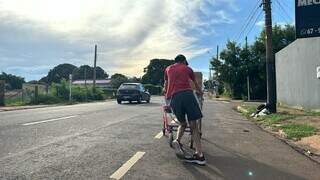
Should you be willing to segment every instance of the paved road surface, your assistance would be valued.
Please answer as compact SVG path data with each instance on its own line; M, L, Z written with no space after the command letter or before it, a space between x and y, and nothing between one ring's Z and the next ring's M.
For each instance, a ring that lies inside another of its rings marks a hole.
M110 176L117 177L124 173L123 179L233 179L237 180L246 179L286 179L290 180L309 179L316 180L320 179L320 166L301 155L270 135L264 132L232 110L232 103L207 100L204 106L204 112L203 127L204 137L203 141L205 153L208 163L205 167L187 164L177 159L168 145L165 137L158 139L154 137L161 131L161 98L154 97L151 104L127 104L119 105L114 102L93 103L79 105L4 112L0 112L0 179L109 179ZM188 143L186 137L184 143ZM116 171L121 167L122 171Z

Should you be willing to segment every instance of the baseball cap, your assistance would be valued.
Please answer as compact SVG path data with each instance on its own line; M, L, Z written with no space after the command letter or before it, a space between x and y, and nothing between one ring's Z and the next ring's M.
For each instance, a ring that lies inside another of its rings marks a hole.
M186 65L188 65L188 63L185 56L181 54L180 54L176 56L174 60L176 63L182 62L186 62Z

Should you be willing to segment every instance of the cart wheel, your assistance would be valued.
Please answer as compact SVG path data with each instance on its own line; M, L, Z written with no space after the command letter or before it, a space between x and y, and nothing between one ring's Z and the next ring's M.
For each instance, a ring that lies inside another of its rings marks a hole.
M190 149L194 149L193 142L193 140L191 140L190 143Z
M172 148L173 137L173 133L171 131L169 134L169 138L168 139L170 147Z

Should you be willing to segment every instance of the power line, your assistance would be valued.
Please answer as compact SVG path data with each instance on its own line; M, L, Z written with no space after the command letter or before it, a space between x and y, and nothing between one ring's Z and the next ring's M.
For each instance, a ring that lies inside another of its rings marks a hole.
M250 29L247 33L246 36L248 36L252 31L256 25L256 24L261 17L263 13L262 10L256 18Z
M282 11L279 6L277 6L274 4L272 4L273 9L277 9L277 12L276 12L279 16L281 19L282 20L288 24L289 24L288 18L285 17L283 12Z
M282 4L279 0L275 0L279 6L280 8L289 19L290 20L292 20L292 18L289 14L285 9Z
M241 38L243 34L247 29L252 20L257 13L259 9L260 5L260 0L257 0L257 2L254 6L252 10L249 14L250 15L246 18L245 22L241 28L240 33L234 38L238 41Z

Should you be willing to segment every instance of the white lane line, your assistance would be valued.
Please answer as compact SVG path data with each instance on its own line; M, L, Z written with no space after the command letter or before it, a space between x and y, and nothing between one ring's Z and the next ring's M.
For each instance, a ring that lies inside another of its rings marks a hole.
M162 131L160 132L153 138L158 139L159 139L163 136L163 132Z
M231 102L225 101L221 101L222 103L229 104Z
M33 122L22 124L24 126L34 125L44 123L55 121L63 120L73 118L77 116L66 116L68 117L63 117L52 119L45 120L41 121Z
M138 152L132 157L124 164L115 172L110 176L111 179L115 179L118 180L122 178L130 169L138 160L142 158L145 153L146 152Z

